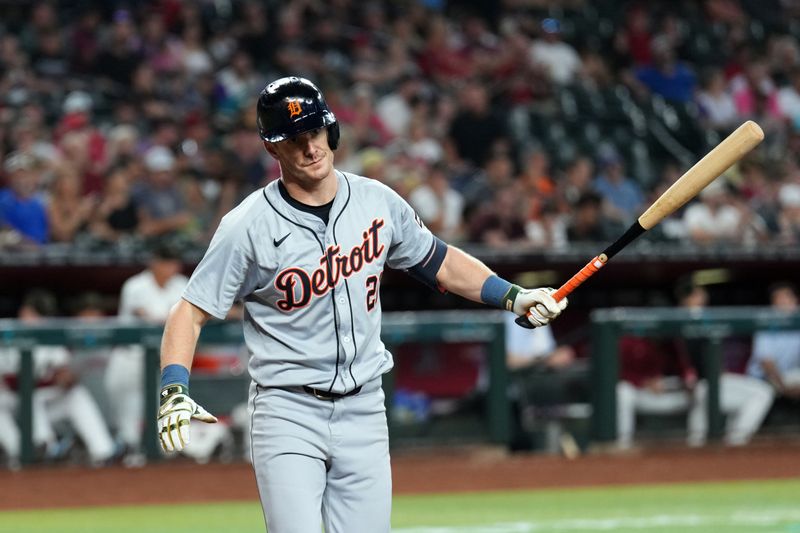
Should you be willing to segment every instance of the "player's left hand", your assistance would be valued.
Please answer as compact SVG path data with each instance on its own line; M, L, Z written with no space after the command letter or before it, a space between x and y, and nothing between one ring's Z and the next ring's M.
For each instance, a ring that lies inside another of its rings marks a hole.
M533 328L546 325L558 316L567 306L568 300L565 298L558 303L552 296L556 289L548 288L525 289L521 290L514 300L513 312L520 316L527 315L529 326L522 321L521 326L526 327Z
M189 397L187 388L179 384L172 384L162 388L160 395L160 405L158 413L158 424L159 438L162 448L165 452L180 451L189 444L189 431L190 419L194 418L207 423L217 423L217 418L211 414Z

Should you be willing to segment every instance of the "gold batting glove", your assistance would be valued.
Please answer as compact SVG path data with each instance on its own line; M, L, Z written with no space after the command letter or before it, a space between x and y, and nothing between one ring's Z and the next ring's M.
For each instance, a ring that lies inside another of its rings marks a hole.
M165 452L181 451L189 444L189 425L192 418L208 423L217 423L217 418L211 414L189 397L187 387L180 384L171 384L163 387L160 394L160 404L158 412L158 428L160 444Z

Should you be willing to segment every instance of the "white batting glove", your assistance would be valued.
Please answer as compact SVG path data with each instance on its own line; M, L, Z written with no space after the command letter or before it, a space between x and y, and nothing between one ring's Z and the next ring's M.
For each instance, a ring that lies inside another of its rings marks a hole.
M159 438L162 448L165 452L180 451L189 444L189 431L190 419L194 418L207 423L216 423L218 420L188 396L188 388L179 384L171 384L162 388L160 395L160 406L158 412L158 426Z
M565 298L558 303L552 296L556 289L548 288L522 289L516 296L513 303L513 312L518 315L527 315L528 320L533 327L539 327L547 324L557 317L568 306L568 300Z

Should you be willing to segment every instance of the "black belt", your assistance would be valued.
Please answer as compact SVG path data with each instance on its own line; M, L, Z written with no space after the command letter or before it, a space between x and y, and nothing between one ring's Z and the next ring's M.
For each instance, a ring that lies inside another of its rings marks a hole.
M346 393L340 393L317 389L307 386L302 386L303 390L321 400L331 401L358 394L362 388L361 385Z

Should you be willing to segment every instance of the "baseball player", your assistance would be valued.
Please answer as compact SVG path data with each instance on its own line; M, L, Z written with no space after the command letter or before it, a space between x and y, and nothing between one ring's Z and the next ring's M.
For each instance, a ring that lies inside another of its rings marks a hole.
M144 348L140 345L115 346L111 351L104 379L110 407L115 419L118 439L127 449L122 463L128 466L142 466L146 460L140 450L143 421L142 417L144 398L143 384ZM147 269L126 280L122 286L118 316L123 321L139 320L155 324L163 323L166 319L170 309L180 298L188 281L181 273L181 263L176 251L162 243L153 250Z
M333 163L340 127L318 88L306 79L288 76L266 85L257 102L257 124L267 152L280 163L281 177L251 194L223 218L205 255L191 277L180 302L173 307L167 320L161 347L162 383L158 421L160 440L165 451L181 450L188 444L190 417L209 423L217 420L189 397L189 370L199 332L209 317L224 318L233 301L244 301L244 334L250 357L251 453L264 514L270 533L325 531L329 533L373 533L390 531L391 479L388 436L381 376L393 367L392 357L380 340L381 312L379 289L383 267L401 269L431 287L523 315L531 309L530 328L549 323L566 307L566 301L556 302L547 288L525 290L496 276L480 261L434 237L404 200L380 182L334 169Z

